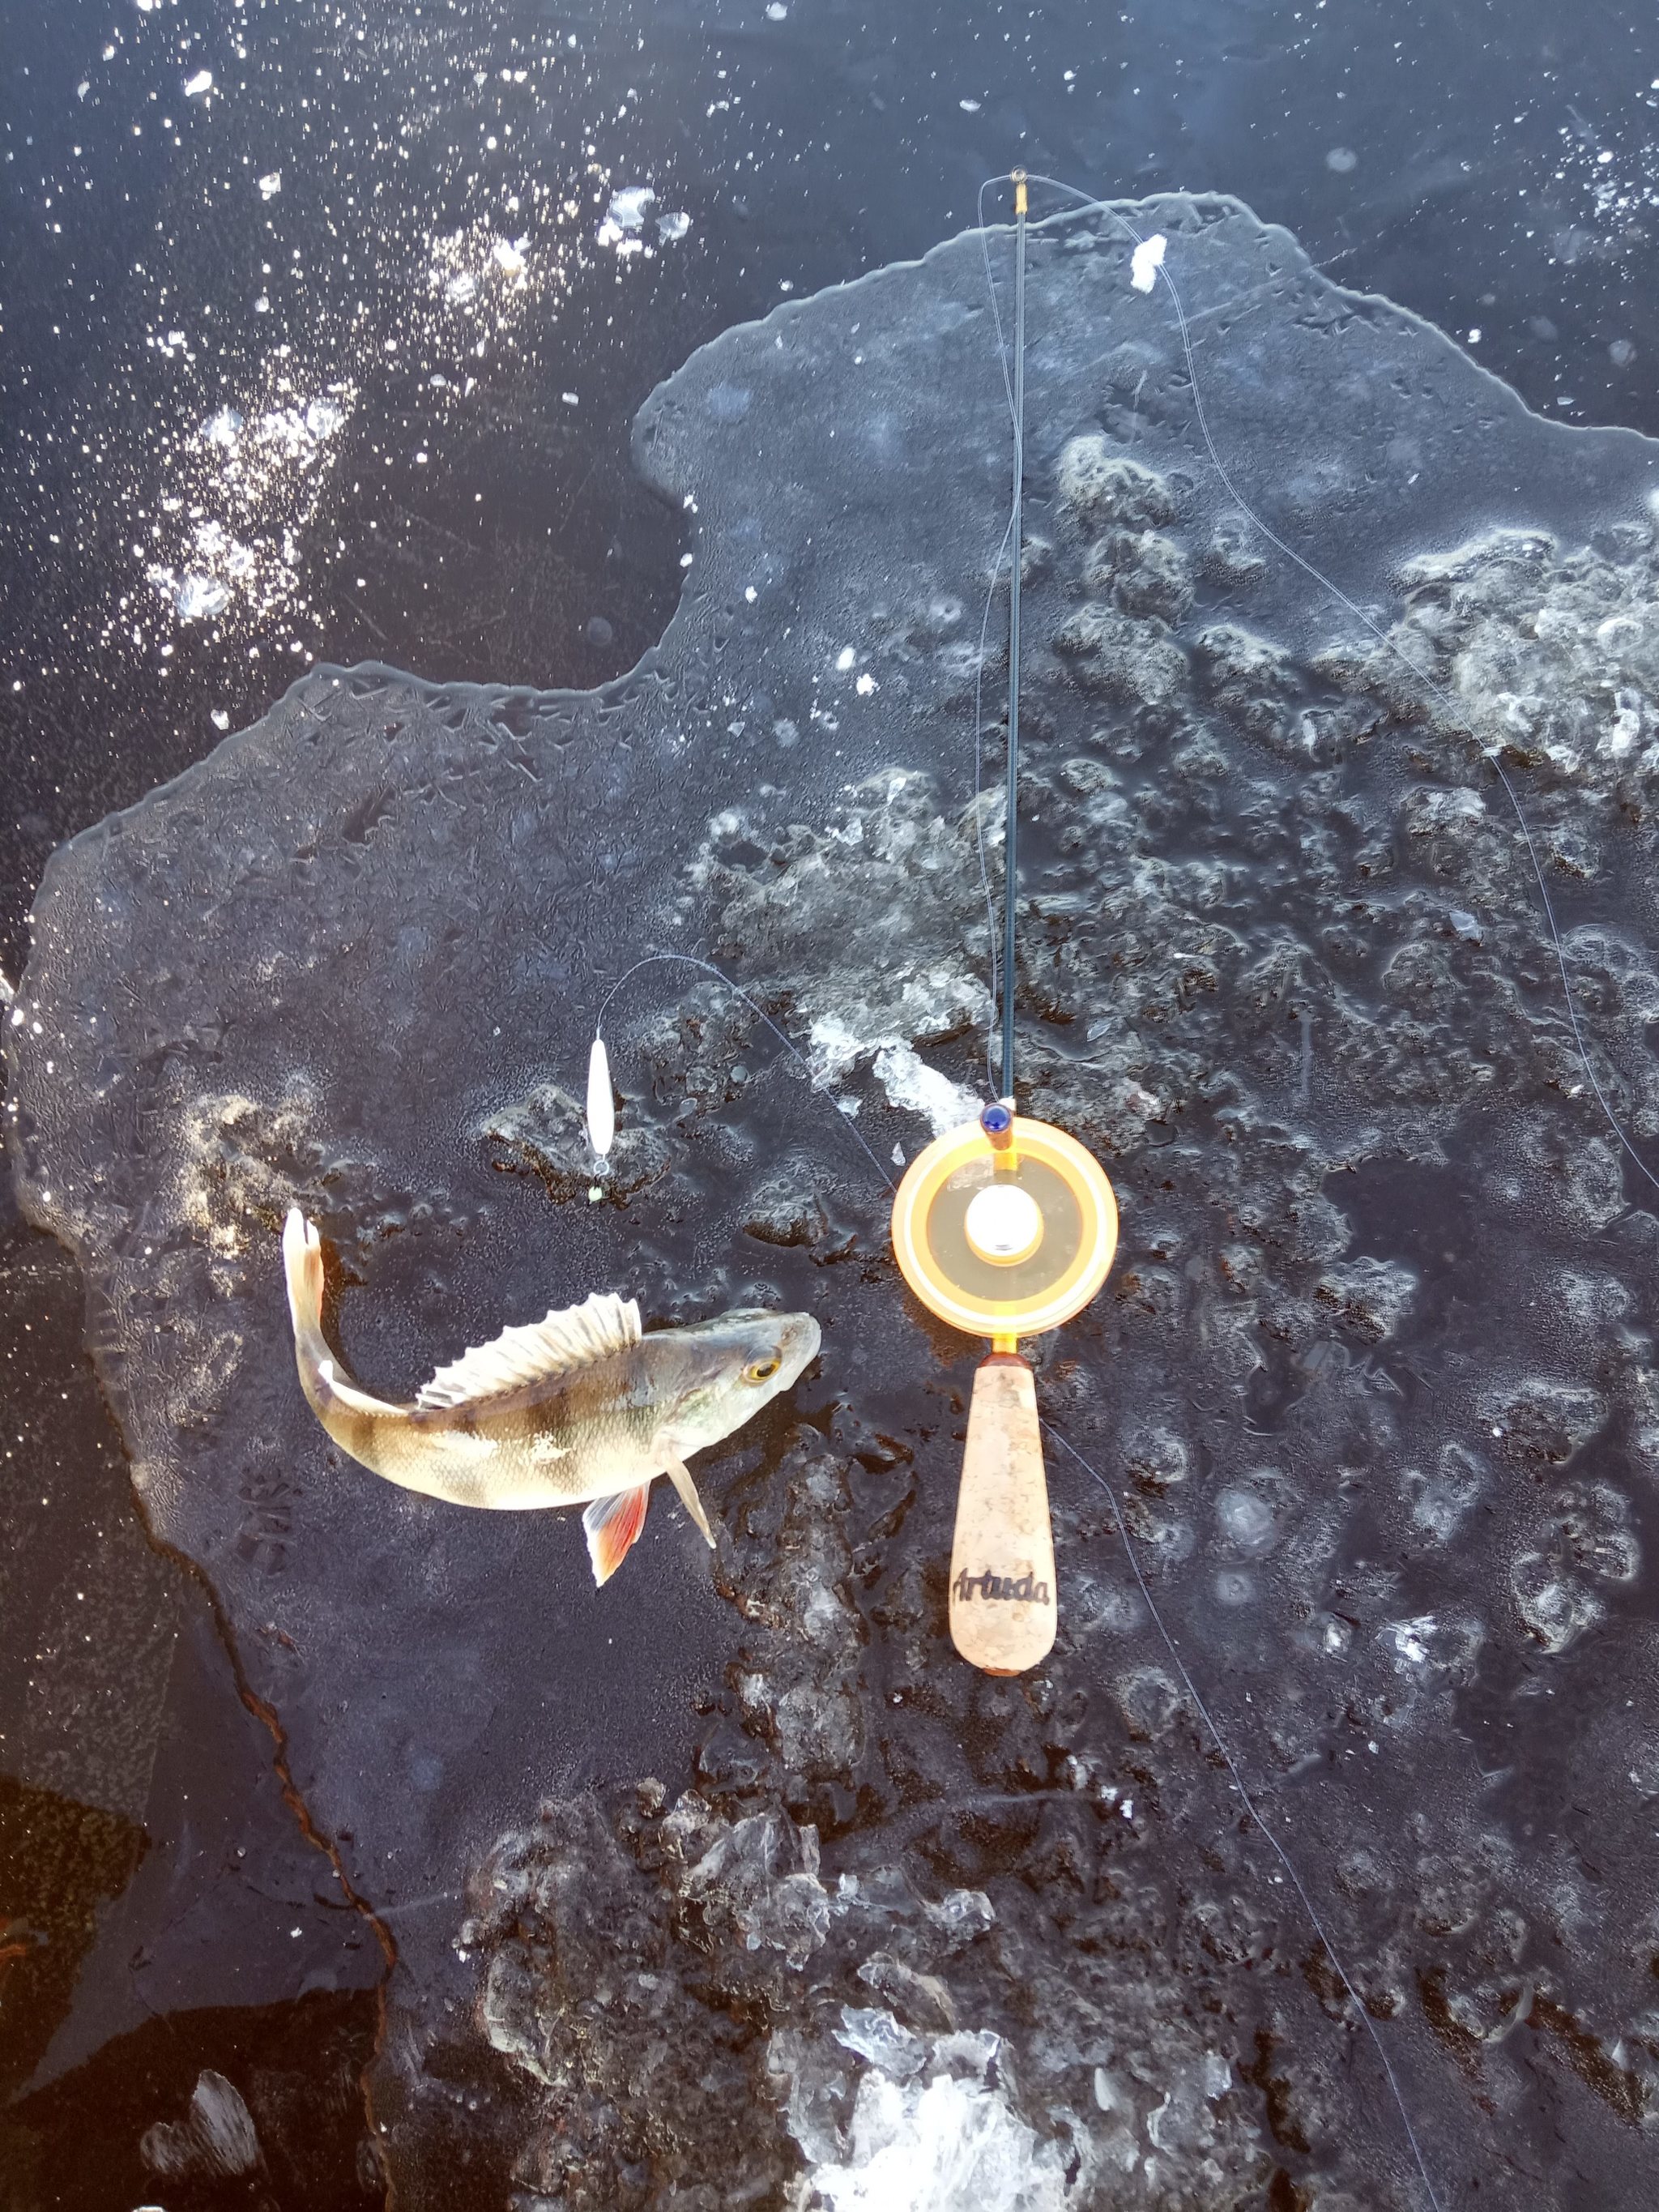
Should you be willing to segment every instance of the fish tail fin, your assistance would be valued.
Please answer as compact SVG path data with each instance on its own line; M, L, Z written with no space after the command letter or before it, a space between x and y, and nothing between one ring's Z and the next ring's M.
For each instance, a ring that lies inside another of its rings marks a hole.
M313 1355L327 1356L321 1328L324 1271L319 1232L307 1220L298 1206L288 1212L283 1231L283 1248L289 1303L297 1351Z
M321 1328L324 1270L319 1233L296 1206L289 1210L284 1224L283 1249L298 1375L306 1399L329 1436L343 1450L374 1471L417 1491L429 1487L387 1466L385 1451L388 1434L403 1430L407 1410L375 1400L360 1389L333 1354Z

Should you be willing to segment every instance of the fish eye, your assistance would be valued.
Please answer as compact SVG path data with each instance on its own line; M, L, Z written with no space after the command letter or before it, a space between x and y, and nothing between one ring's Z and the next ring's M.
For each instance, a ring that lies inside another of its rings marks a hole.
M744 1370L744 1379L750 1383L757 1384L766 1382L777 1373L781 1361L775 1356L767 1356L749 1364Z

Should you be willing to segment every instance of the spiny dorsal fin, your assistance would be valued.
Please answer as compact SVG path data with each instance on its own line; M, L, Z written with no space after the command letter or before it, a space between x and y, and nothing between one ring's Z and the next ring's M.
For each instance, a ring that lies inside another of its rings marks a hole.
M439 1370L417 1395L414 1404L421 1409L441 1409L495 1397L575 1370L639 1344L642 1334L637 1304L611 1294L592 1293L581 1305L551 1311L538 1323L507 1328L490 1344L469 1349L461 1358Z

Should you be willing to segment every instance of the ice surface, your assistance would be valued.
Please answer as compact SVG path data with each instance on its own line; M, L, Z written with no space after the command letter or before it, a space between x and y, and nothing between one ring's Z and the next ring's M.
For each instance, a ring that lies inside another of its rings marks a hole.
M179 2179L198 2175L221 2177L251 2174L262 2161L257 2131L245 2101L233 2083L214 2069L204 2069L198 2079L187 2115L181 2123L156 2123L145 2131L140 2144L140 2155L148 2171L165 2179Z
M811 2171L811 2187L834 2212L981 2212L992 2204L1009 2212L1060 2212L1072 2197L1065 2155L1054 2144L1041 2142L1001 2095L945 2075L915 2090L873 2073L860 2081L853 2115L848 2156L844 2163L820 2165Z
M878 2068L895 2080L904 2080L926 2063L927 2046L890 2014L875 2008L842 2007L842 2026L836 2031L836 2039L871 2065Z
M196 769L53 858L5 1043L20 1192L81 1255L93 1346L155 1530L207 1576L311 1820L396 1950L372 2097L400 2203L444 2207L462 2150L497 2202L781 2202L811 2172L852 2193L970 2137L998 2187L1119 2207L1425 2203L1375 2053L1279 1864L1249 1824L1144 1607L1103 1495L1052 1455L1062 1632L1039 1676L991 1683L951 1658L943 1577L973 1353L908 1305L887 1257L882 1161L919 1141L918 1098L978 1095L991 994L978 832L997 878L1000 817L971 779L978 611L1006 520L1008 433L972 237L720 338L652 397L635 434L641 469L686 520L692 567L661 647L597 695L434 686L385 669L317 670ZM1639 2202L1659 2089L1650 1862L1659 1795L1651 1626L1656 1219L1577 1058L1526 854L1486 758L1361 624L1253 537L1209 468L1164 285L1135 292L1129 243L1106 222L1033 233L1030 291L1026 777L1018 1012L1022 1098L1097 1148L1120 1189L1124 1237L1107 1296L1038 1356L1045 1410L1121 1489L1148 1587L1336 1942L1408 2101L1441 2197ZM1526 797L1597 1083L1654 1158L1659 455L1637 437L1538 422L1446 340L1382 302L1344 295L1237 204L1167 198L1128 211L1183 289L1211 426L1242 490L1455 698ZM637 1296L653 1323L763 1301L817 1314L823 1370L699 1470L719 1553L664 1511L603 1594L559 1516L471 1516L394 1492L333 1455L297 1395L276 1249L291 1200L322 1224L343 1348L368 1387L404 1392L465 1344L601 1288ZM260 599L354 399L316 383L251 392L194 444L157 562ZM717 959L833 1078L855 1121L826 1106L741 1000L690 969L642 971L605 1016L620 1120L601 1181L576 1100L604 988L653 945ZM885 2013L929 2055L897 2081L836 2039L846 2014ZM434 255L434 313L462 273L481 302L514 285L483 230Z

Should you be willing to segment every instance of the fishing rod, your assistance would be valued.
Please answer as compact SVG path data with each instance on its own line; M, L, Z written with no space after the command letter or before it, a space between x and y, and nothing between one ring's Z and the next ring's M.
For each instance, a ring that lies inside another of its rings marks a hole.
M1015 192L1015 290L1012 404L1013 437L1008 677L1008 730L1006 773L1004 918L1001 1008L1002 1027L1001 1093L1003 1102L1012 1109L1014 1095L1014 1038L1018 862L1021 587L1022 572L1023 438L1024 404L1026 234L1028 210L1028 180L1023 169L1012 173Z
M1058 1633L1057 1583L1040 1419L1032 1369L1018 1353L1019 1339L1050 1331L1080 1311L1101 1290L1115 1254L1118 1223L1115 1194L1097 1160L1069 1133L1016 1111L1015 1076L1021 616L1028 177L1021 168L1011 173L1014 193L1014 313L1011 409L1012 425L1008 672L1000 997L1000 1093L974 1121L943 1133L910 1164L895 1196L891 1221L895 1254L908 1285L926 1307L956 1328L992 1340L975 1376L953 1534L950 1585L950 1632L960 1656L988 1674L1013 1675L1041 1664Z

